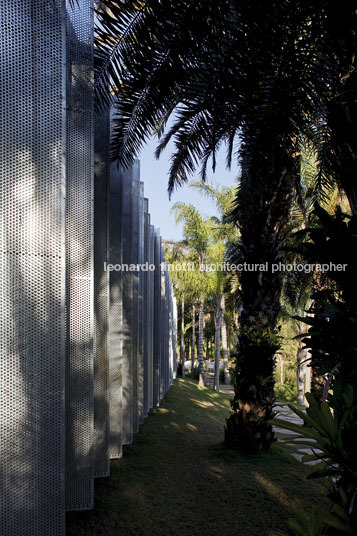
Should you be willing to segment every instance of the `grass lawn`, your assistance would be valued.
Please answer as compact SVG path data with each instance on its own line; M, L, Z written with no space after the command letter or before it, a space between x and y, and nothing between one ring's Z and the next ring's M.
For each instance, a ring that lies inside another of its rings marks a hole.
M309 511L313 505L321 502L321 487L317 484L306 480L306 472L303 466L281 447L274 446L270 452L246 456L223 447L223 426L229 410L229 396L206 389L199 389L196 383L189 379L177 379L159 407L152 411L136 436L133 444L124 448L123 459L111 461L111 478L96 480L95 511L67 514L67 536L266 536L271 529L285 529L287 518L292 517L299 506Z

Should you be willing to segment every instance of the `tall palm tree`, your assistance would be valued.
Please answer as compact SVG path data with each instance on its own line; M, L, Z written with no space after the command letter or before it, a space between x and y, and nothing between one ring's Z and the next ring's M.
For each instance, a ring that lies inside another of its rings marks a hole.
M236 193L236 187L222 186L217 184L213 184L209 182L202 182L197 180L189 182L189 186L197 190L203 195L213 200L220 215L220 233L228 244L233 242L238 239L238 234L234 226L226 223L225 218L231 213ZM215 343L216 347L216 354L218 354L217 342L221 339L222 347L222 353L225 385L230 383L228 349L227 328L225 318L225 292L220 292L216 299L217 304L216 311L216 316L218 320L216 323L216 331L220 325L221 333L221 337L216 333ZM215 387L219 385L219 373L215 372ZM221 278L219 283L226 284L226 278ZM225 251L223 257L217 260L219 262L224 262ZM217 274L220 276L223 274Z
M299 171L299 145L301 132L312 139L316 133L313 126L317 121L324 126L323 114L329 113L329 125L336 123L335 115L327 105L331 97L331 87L336 95L339 86L331 83L333 77L338 77L335 58L339 53L342 31L333 36L330 29L332 1L283 0L278 2L221 0L199 0L192 2L118 0L101 3L111 8L101 13L97 40L96 89L100 101L109 104L115 95L116 123L113 139L113 157L128 166L152 133L162 137L157 150L158 156L172 138L175 146L169 176L169 190L185 181L200 162L203 180L210 157L214 169L216 152L222 143L226 143L228 165L237 147L242 173L234 216L241 233L240 258L249 263L278 263L284 260L282 248L286 237L289 210ZM274 355L279 342L274 333L280 305L279 300L282 284L281 272L244 272L240 275L242 312L240 316L239 359L236 370L236 393L226 433L226 444L251 450L269 447L273 439L272 429L267 423L272 408ZM349 41L346 48L340 56L347 57L352 48ZM174 118L171 128L165 132L170 115ZM334 154L338 155L341 144L334 144ZM355 17L351 2L347 2L349 11ZM354 65L354 56L349 56L349 66ZM354 101L346 90L352 110ZM328 161L321 158L322 167ZM239 136L243 142L237 146Z
M175 295L181 303L180 349L181 372L183 379L185 376L185 301L186 297L190 297L194 291L190 272L176 270L177 265L190 262L192 257L186 242L172 242L164 241L164 246L167 264L172 268L170 274L175 290Z
M199 292L199 338L198 353L199 375L199 385L203 386L205 380L204 376L203 357L203 322L205 295L207 293L209 282L204 271L200 272L199 267L205 264L207 259L207 253L213 228L213 224L211 219L205 219L193 205L182 203L175 203L171 210L175 212L176 223L180 222L184 222L183 234L188 245L194 253L197 267L196 278L195 282L198 286Z

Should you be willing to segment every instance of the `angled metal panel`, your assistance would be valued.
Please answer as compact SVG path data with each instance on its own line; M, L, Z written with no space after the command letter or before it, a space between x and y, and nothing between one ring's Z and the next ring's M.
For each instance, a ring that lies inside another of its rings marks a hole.
M173 286L170 278L169 285L169 336L170 344L169 348L170 354L170 373L169 382L171 386L174 378L174 356L175 352L174 345L174 313L173 308L174 304L173 297Z
M162 399L165 393L166 373L166 313L165 276L166 272L164 268L161 272L161 278L160 282L161 286L161 295L160 318L160 400ZM161 259L161 263L164 267L165 263L165 258L162 243L161 245L160 252Z
M65 139L64 58L64 16L62 2L43 0L11 0L0 2L0 73L1 129L0 152L0 226L1 230L0 269L0 352L0 450L1 460L0 483L0 533L6 536L63 536L65 528L64 503L64 286L64 159Z
M129 270L123 270L121 275L122 277L122 301L123 305L122 324L121 334L123 347L122 356L122 431L123 435L122 440L123 444L128 444L132 442L133 434L133 368L132 364L133 360L132 330L133 290L133 272ZM121 190L122 194L121 205L122 249L122 260L123 266L132 264L132 260L133 256L132 251L133 247L132 234L132 181L133 171L131 167L130 169L121 171Z
M144 419L147 416L149 408L149 356L150 352L149 348L150 344L150 326L151 322L150 313L150 287L149 257L150 237L150 216L148 212L148 199L144 197L144 255L143 260L144 264L147 268L143 272L143 303L142 314L143 336L143 413L142 415Z
M166 305L165 303L166 315L165 327L166 335L166 365L165 390L165 394L168 390L170 385L170 305L169 282L169 274L166 270L165 277L165 297Z
M78 510L93 508L93 254L93 104L92 87L93 65L93 25L92 2L88 0L73 2L73 9L67 0L67 157L66 167L67 179L66 214L67 315L66 398L66 504L68 510Z
M154 367L153 363L154 355L154 340L155 318L155 233L154 226L150 224L149 227L149 237L148 258L149 266L154 269L149 269L148 308L148 319L149 331L148 352L149 350L148 359L148 407L149 409L153 407L153 387Z
M132 353L132 402L133 433L137 433L139 429L139 412L138 395L139 387L138 383L139 363L139 305L140 279L138 271L132 271L133 290L132 295L132 317L131 321ZM131 205L132 231L131 237L132 243L132 264L139 264L139 225L140 196L139 163L132 176L132 207Z
M173 379L176 379L177 375L177 303L176 298L177 297L173 296Z
M109 111L95 115L94 132L94 443L93 447L94 453L94 477L109 476L109 380L108 341L109 291L109 272L103 268L108 261L108 251L109 247L108 240L108 198L109 176L109 147L110 143L109 134Z
M155 229L154 242L154 262L155 266L154 279L154 335L153 358L153 407L158 406L160 402L160 352L161 344L160 340L161 302L161 238L159 232L159 230Z
M122 287L123 283L123 274L119 271L109 271L109 307L108 330L109 391L109 450L110 458L118 458L122 456L123 433L123 405L122 401L123 395L123 295ZM121 173L116 164L112 164L110 168L109 209L109 264L120 265L123 261L123 229L122 206L123 186Z
M141 268L138 273L138 350L137 373L137 394L138 420L139 424L142 424L144 419L144 285L145 273L143 269ZM139 187L139 205L138 228L138 263L142 268L144 265L145 246L144 241L145 226L144 228L145 219L144 210L145 206L144 197L144 186L143 182L140 182Z

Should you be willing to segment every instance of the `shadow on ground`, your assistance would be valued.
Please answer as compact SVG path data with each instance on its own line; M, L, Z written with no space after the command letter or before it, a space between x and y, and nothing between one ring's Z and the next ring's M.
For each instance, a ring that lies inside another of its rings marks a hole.
M274 446L270 452L247 456L225 448L222 443L224 419L228 416L230 396L206 388L201 389L190 379L177 379L164 399L161 407L151 411L149 417L142 426L132 445L124 447L123 459L111 461L111 478L96 480L96 502L94 511L68 514L67 531L68 536L218 536L267 536L272 529L285 529L287 519L295 514L298 507L310 510L314 504L321 502L321 489L319 485L306 480L306 469L282 447Z

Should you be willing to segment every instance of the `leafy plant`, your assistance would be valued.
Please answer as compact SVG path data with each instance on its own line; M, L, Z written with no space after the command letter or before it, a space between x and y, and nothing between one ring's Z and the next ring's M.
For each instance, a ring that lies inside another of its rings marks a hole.
M314 466L309 478L326 478L329 486L329 495L331 499L331 509L316 508L313 515L316 519L316 530L325 523L327 532L312 532L311 534L355 534L356 522L355 502L357 490L357 464L351 438L357 438L357 424L356 420L357 406L352 385L346 385L342 394L337 407L332 406L327 402L318 403L311 393L305 394L309 404L306 412L289 403L290 409L304 421L305 426L298 425L278 418L271 421L274 425L294 432L298 437L294 439L289 438L289 442L311 448L312 452L303 457L303 462L320 462ZM301 520L292 525L302 529ZM295 534L310 534L295 530Z

